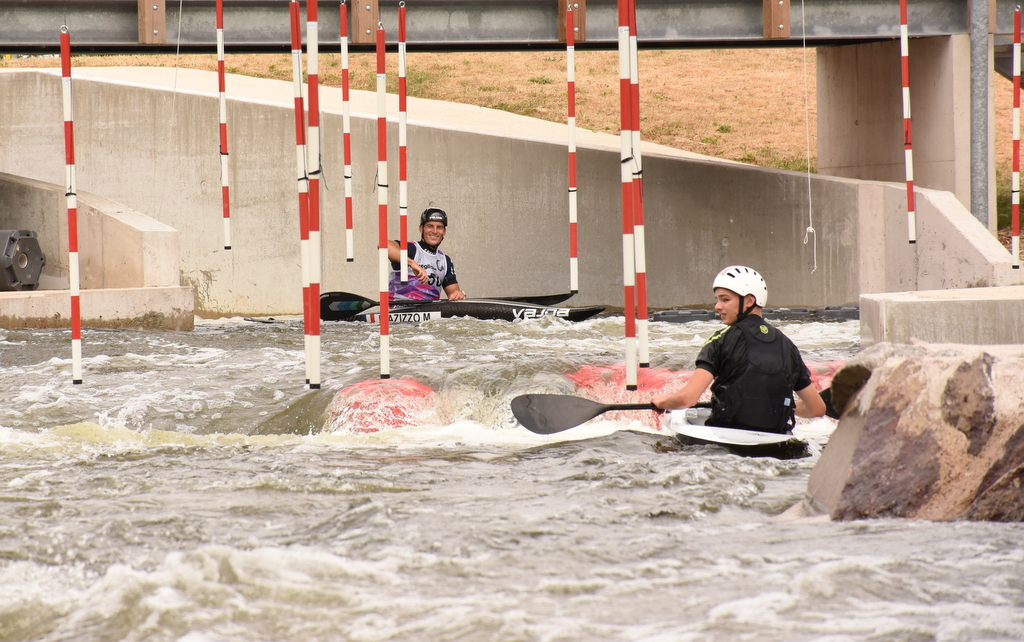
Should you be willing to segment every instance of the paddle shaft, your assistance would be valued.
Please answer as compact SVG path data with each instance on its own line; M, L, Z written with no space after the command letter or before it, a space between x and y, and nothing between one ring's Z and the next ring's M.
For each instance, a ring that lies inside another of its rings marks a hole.
M636 403L632 404L606 404L599 414L610 411L623 410L660 410L657 406L652 403Z

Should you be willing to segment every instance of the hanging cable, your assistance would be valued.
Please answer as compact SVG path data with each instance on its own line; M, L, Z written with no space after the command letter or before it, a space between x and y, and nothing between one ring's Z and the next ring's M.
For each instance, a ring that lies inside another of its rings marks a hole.
M169 129L169 133L172 137L176 129L176 113L177 85L179 65L179 59L181 39L183 0L179 0L177 37L177 41L174 60L172 88L172 96L171 119ZM169 176L168 172L160 172L162 178L160 186L160 195L157 206L157 214L162 215L163 211ZM156 165L160 162L159 156L154 156L154 175L157 171Z
M804 97L805 107L805 135L806 151L805 155L806 165L808 212L808 226L805 231L803 245L812 242L813 265L811 275L817 270L816 232L813 223L812 186L811 177L811 159L809 113L809 93L807 79L807 55L806 23L804 11L804 0L801 0L801 16L802 38L803 66Z

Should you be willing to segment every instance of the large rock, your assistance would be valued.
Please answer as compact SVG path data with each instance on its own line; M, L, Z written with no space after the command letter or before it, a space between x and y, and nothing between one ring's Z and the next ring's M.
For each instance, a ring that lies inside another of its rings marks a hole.
M839 520L884 517L948 520L952 519L1024 521L1024 345L980 346L914 343L910 344L879 344L864 351L836 373L832 387L834 404L843 414L807 484L810 508Z

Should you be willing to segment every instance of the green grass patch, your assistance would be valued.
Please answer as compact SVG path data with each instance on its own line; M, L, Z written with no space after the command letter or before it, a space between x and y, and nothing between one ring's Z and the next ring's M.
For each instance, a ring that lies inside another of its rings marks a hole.
M793 157L780 155L776 149L766 146L754 151L748 152L742 156L733 160L752 164L762 167L802 172L808 172L808 160L804 157ZM817 159L813 156L810 160L810 173L817 173Z
M996 201L997 229L1001 229L1011 227L1012 221L1012 196L1011 181L1012 171L1007 167L996 166Z
M527 116L535 116L537 113L537 109L536 105L528 104L523 102L515 103L509 103L500 102L487 105L490 108Z

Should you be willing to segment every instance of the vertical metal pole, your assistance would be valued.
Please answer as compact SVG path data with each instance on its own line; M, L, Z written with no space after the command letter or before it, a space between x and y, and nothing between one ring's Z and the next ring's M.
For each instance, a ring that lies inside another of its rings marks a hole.
M576 106L575 83L575 32L573 9L573 5L570 0L566 13L566 36L567 50L566 65L567 69L568 127L568 184L569 206L570 274L570 290L574 295L579 289L577 220L578 207L576 152L576 119L575 114Z
M340 34L343 116L343 147L346 241L346 262L354 262L353 208L352 191L351 121L349 94L349 65L348 46L349 42L347 2L343 0L340 5L339 13L340 21Z
M971 212L987 229L989 222L989 93L990 73L988 19L989 2L983 0L970 0L970 56L971 60L970 103L971 141Z
M407 158L407 129L406 78L406 15L405 2L400 2L398 12L398 76L399 110L398 132L399 140L399 181L400 271L400 278L402 283L408 283L408 229Z
M635 245L633 235L633 209L632 174L631 95L629 42L630 30L628 16L629 0L618 0L618 39L620 94L620 134L621 142L620 171L622 208L624 309L625 321L625 378L627 390L637 390L637 359L635 296Z
M629 9L628 14L630 33L629 45L630 63L631 125L633 228L637 300L637 334L639 367L649 368L647 295L642 173L638 60L635 0L629 0Z
M296 173L299 210L301 267L302 277L302 297L304 317L305 383L310 383L311 350L309 316L309 208L308 179L306 169L306 153L304 103L302 93L302 60L299 1L291 0L290 5L292 55L293 65L293 88L296 138Z
M66 198L68 233L70 303L71 311L72 355L72 384L82 384L82 354L80 298L80 272L78 246L77 200L75 169L73 111L70 53L70 38L67 26L62 26L60 34L61 66L62 70L62 89L66 166Z
M900 17L902 86L904 130L905 165L907 192L908 230L909 244L915 244L917 239L916 228L916 214L915 210L912 144L912 130L911 109L909 85L909 44L907 14L907 0L900 0Z
M307 0L307 65L308 103L308 159L307 163L309 184L308 278L308 298L306 306L309 328L309 362L308 369L310 389L320 389L320 321L319 308L321 273L321 254L320 209L321 199L320 188L321 162L320 155L318 57L318 0Z
M378 225L380 333L380 379L390 378L389 347L389 275L390 267L388 257L388 197L386 100L385 32L382 24L378 23L376 35L377 83L377 109L378 113L377 128L378 150L377 185L378 195Z
M222 198L223 217L224 249L229 251L232 246L230 228L229 168L225 79L224 42L223 11L223 0L216 0L216 29L218 68L220 150Z

